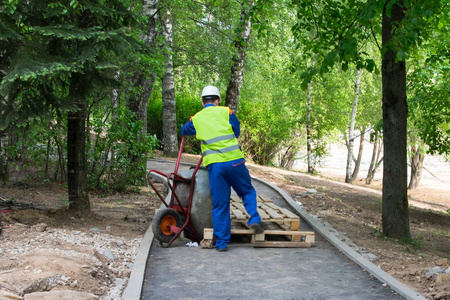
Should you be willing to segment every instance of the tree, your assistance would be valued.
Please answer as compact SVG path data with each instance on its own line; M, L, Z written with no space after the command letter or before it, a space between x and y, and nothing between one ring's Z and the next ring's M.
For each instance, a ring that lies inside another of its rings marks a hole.
M135 114L137 120L142 120L144 125L142 128L143 134L147 134L147 109L148 103L158 71L158 63L152 63L153 67L149 70L148 65L136 66L138 70L129 80L133 83L132 90L127 100L127 106L131 112ZM142 13L146 22L146 28L141 34L140 38L149 48L150 55L147 54L147 59L155 59L157 51L157 40L159 32L157 27L158 23L158 18L157 9L159 0L143 0L142 9Z
M247 158L257 163L275 165L287 168L293 166L298 154L305 145L305 129L302 121L305 117L306 108L305 93L298 87L299 79L293 68L296 52L292 50L292 35L290 29L293 16L284 17L290 13L288 6L277 6L277 15L273 17L272 22L266 24L265 29L261 32L262 20L264 16L258 13L252 15L253 24L252 43L247 52L245 74L239 101L238 117L241 121L241 144Z
M426 150L429 154L440 154L442 155L450 153L450 91L448 87L450 84L450 79L448 75L450 62L450 55L448 49L448 44L450 40L450 32L447 30L443 30L449 22L449 16L444 15L439 18L438 26L433 30L430 40L424 43L421 48L416 50L411 56L413 61L410 65L407 76L408 86L408 101L409 111L410 131L414 132L414 141L419 139L427 145Z
M418 187L420 183L425 155L425 144L418 137L417 139L416 133L411 131L408 132L410 153L409 152L410 160L410 166L411 170L410 174L410 178L408 186L408 190L414 189Z
M360 166L362 158L362 157L365 141L366 127L363 125L360 131L360 140L358 154L356 160L354 157L352 158L355 164L351 177L351 181L354 181L357 177L359 173Z
M377 170L381 164L383 160L382 152L383 146L382 140L380 137L380 130L375 128L375 132L371 133L371 141L373 138L373 149L372 153L371 162L370 161L368 172L365 183L367 184L371 184Z
M165 39L164 44L164 48L166 52L165 66L165 70L162 82L163 124L163 133L164 137L163 141L164 147L163 153L167 156L177 156L178 148L176 112L175 90L173 60L172 61L173 53L172 45L173 27L170 10L167 8L159 11L162 31L162 33Z
M355 62L357 68L364 68L369 71L373 71L375 64L373 59L367 56L366 52L358 50L357 43L365 41L371 36L376 37L375 41L380 47L382 58L383 114L383 132L385 149L383 187L383 207L382 214L383 232L388 236L398 238L410 238L406 183L407 179L406 150L406 119L407 115L406 92L406 76L405 61L409 52L428 38L428 34L432 31L433 25L440 20L439 15L448 18L448 7L443 0L416 2L398 0L378 1L353 1L347 4L338 3L334 1L319 1L297 0L296 5L300 18L294 30L301 32L302 30L316 32L314 41L308 45L307 49L312 52L319 51L324 54L323 59L317 68L312 69L305 73L305 85L315 73L327 72L334 64L339 62L343 69L347 69L350 62ZM377 35L380 31L380 15L382 41L381 46L377 40Z
M114 76L119 58L127 57L133 61L132 54L142 49L139 44L129 31L130 27L137 24L135 16L122 1L114 0L79 1L62 1L51 3L39 0L28 1L16 0L4 4L1 9L2 41L8 45L7 55L2 56L2 65L7 65L6 73L0 85L0 92L7 102L0 107L2 114L1 129L11 124L27 124L35 119L49 117L48 112L55 111L67 113L68 131L67 135L68 151L68 181L69 209L86 210L90 208L88 195L85 153L86 137L86 114L89 97L96 89L117 85ZM4 63L3 59L8 59L10 63Z
M410 238L409 216L407 190L407 154L406 150L407 116L406 79L406 68L404 59L399 61L397 57L398 51L393 47L394 35L397 24L401 23L405 16L402 0L390 6L389 0L385 2L383 10L382 27L382 45L385 50L382 61L383 112L384 157L383 164L383 188L382 221L383 233L390 237L401 238Z
M307 92L307 109L306 122L307 144L307 171L309 174L313 174L314 172L313 164L312 160L312 156L311 133L311 95L312 85L312 81L311 79L308 83Z
M345 182L350 184L354 179L352 175L352 167L351 169L353 158L353 148L355 136L354 135L354 129L357 109L358 103L360 84L361 74L361 70L356 70L356 75L354 92L354 96L351 115L350 119L350 123L348 133L348 149L347 162Z
M246 53L250 39L251 27L251 18L249 15L249 11L253 5L253 0L242 2L242 7L240 21L240 26L236 29L237 35L235 38L235 46L236 52L232 59L233 63L231 69L231 74L230 79L226 93L225 101L225 105L236 112L238 108L240 91L243 82Z

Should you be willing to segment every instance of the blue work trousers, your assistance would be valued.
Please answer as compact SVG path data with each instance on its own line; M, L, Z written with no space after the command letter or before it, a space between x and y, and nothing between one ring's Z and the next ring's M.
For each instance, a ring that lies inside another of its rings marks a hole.
M237 194L242 200L245 208L250 217L248 221L248 225L255 223L261 223L261 219L257 211L256 191L251 183L251 178L244 159L238 159L227 162L213 163L207 166L209 175L209 179L212 201L212 212L213 228L216 239L216 248L219 249L225 248L229 242L231 237L230 212L230 201L231 191L230 186L234 189Z

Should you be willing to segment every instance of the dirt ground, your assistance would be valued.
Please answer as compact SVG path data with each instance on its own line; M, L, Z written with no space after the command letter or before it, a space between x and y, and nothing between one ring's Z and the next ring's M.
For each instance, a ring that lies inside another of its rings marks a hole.
M67 198L67 188L59 184L13 180L8 188L0 188L0 218L3 217L0 238L0 300L5 293L21 296L43 291L68 290L89 293L96 299L119 299L126 285L139 244L150 223L156 206L160 206L160 200L146 187L139 192L108 194L90 193L91 212L73 213L66 210ZM271 182L285 190L311 214L317 216L334 227L345 242L349 243L379 267L429 299L450 299L450 273L448 259L450 255L450 215L446 210L450 208L449 192L419 188L411 193L410 225L413 240L404 242L383 237L381 230L381 182L375 182L369 186L358 180L352 185L342 183L342 179L335 177L330 180L324 176L310 176L300 173L248 164L251 174ZM183 155L183 162L197 162L198 156ZM310 189L316 189L316 194L306 194Z

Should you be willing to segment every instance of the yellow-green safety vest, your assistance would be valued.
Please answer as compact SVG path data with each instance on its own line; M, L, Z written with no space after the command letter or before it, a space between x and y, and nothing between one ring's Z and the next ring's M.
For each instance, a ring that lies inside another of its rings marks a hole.
M196 138L201 141L201 147L204 167L212 163L231 161L239 158L243 158L243 155L239 148L238 142L234 134L232 127L229 122L229 116L232 112L228 107L214 106L209 106L197 113L192 119L196 132Z

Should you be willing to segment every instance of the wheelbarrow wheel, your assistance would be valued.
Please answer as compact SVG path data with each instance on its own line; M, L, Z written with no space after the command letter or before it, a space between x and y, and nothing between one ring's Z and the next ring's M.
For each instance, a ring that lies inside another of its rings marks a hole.
M176 234L169 227L172 226L181 227L182 223L179 213L175 209L171 208L162 208L156 213L152 222L152 230L155 238L162 243L168 243L172 238Z

